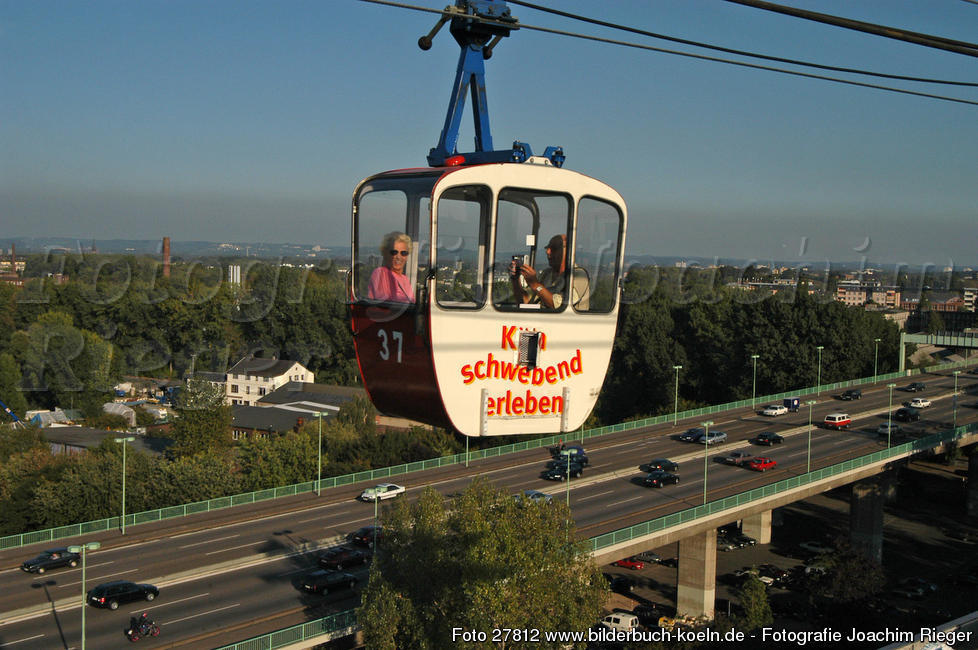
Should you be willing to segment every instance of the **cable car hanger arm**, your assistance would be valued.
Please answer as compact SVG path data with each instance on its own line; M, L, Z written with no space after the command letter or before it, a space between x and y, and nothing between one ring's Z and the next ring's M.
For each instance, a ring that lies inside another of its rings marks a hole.
M432 30L418 41L419 47L425 51L431 48L433 38L445 23L451 21L450 31L461 48L453 89L444 125L437 145L428 152L427 161L431 167L499 162L523 162L533 155L530 144L515 141L511 149L493 151L488 111L484 61L491 57L493 48L514 29L519 29L518 21L511 14L505 0L456 0L455 6L449 6ZM462 115L465 107L466 93L471 93L473 118L475 130L475 152L461 154L456 151ZM544 154L557 167L562 166L565 157L561 147L548 147Z

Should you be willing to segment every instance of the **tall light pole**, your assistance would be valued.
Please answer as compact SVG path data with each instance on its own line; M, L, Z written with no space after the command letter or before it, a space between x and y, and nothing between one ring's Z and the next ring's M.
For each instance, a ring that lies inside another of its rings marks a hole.
M753 362L753 371L752 394L752 411L755 407L756 397L756 379L757 361L760 355L754 354L750 356Z
M881 340L880 338L874 338L874 374L873 372L874 379L874 384L877 380L878 374L878 347Z
M892 429L892 393L897 384L894 383L887 384L889 395L887 427L887 448L889 448L891 443Z
M820 390L821 382L820 378L821 368L821 359L822 351L825 347L820 345L816 347L818 355L817 369L816 394L820 394Z
M67 548L68 552L81 554L82 568L82 578L81 582L82 600L82 604L81 611L82 615L81 634L81 650L85 650L86 644L86 625L85 621L86 617L87 602L86 579L86 550L98 550L101 545L99 542L88 542L81 545L71 546Z
M674 416L674 424L678 424L678 391L679 371L684 367L681 365L674 365L673 368L675 371L675 386L674 395L675 399Z
M807 457L806 473L810 473L811 463L811 446L812 424L812 407L817 403L816 400L809 400L804 403L809 407L808 441L807 446Z
M699 423L704 427L704 474L704 506L707 502L707 478L708 458L709 436L709 427L715 423L712 421L707 421Z
M115 443L121 443L123 452L122 461L122 506L121 529L121 534L125 535L126 501L125 495L126 493L126 450L129 442L133 442L135 438L130 436L128 437L114 438Z
M954 377L954 390L952 399L953 407L952 406L953 414L953 429L957 429L956 422L956 418L958 395L958 377L962 371L956 370L952 373Z
M317 473L316 492L317 496L321 496L321 480L322 458L322 424L323 418L329 413L325 412L317 412L312 415L317 418L319 422L318 429L317 458Z

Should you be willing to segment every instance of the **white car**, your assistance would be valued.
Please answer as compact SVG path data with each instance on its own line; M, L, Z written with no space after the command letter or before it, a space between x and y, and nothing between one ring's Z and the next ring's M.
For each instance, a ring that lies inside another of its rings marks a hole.
M909 401L909 406L913 408L923 408L931 406L931 401L925 398L916 397Z
M788 409L786 406L778 404L774 404L765 407L762 411L761 414L765 416L778 416L783 415L788 413Z
M405 487L391 483L383 483L371 488L365 489L361 494L359 498L363 501L370 502L377 500L383 500L393 498L406 491Z

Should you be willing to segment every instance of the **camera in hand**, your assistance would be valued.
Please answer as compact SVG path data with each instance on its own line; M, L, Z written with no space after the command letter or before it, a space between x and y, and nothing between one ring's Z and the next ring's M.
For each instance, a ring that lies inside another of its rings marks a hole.
M519 275L521 271L522 261L522 256L518 255L513 255L512 258L511 271L511 275L515 276Z

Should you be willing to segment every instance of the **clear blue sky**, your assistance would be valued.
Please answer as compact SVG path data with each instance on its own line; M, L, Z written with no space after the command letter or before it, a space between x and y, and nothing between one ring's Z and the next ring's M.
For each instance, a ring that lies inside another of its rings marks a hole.
M385 169L422 166L442 126L458 51L446 28L425 53L415 43L434 24L436 16L349 0L86 0L0 0L0 235L9 237L61 235L83 239L156 238L343 244L349 239L349 196L360 178ZM568 166L614 185L630 204L628 253L795 261L857 260L978 266L978 107L822 82L523 30L502 42L487 65L493 135L497 148L519 138L539 151L553 143L565 147ZM978 59L822 25L716 0L537 0L541 4L687 39L820 63L941 79L978 81ZM794 6L969 41L978 40L978 5L958 0L790 0ZM524 23L708 53L566 20L514 5L511 10ZM867 79L977 101L978 90ZM412 4L441 9L449 0L414 0ZM467 113L460 148L471 142L471 120Z

